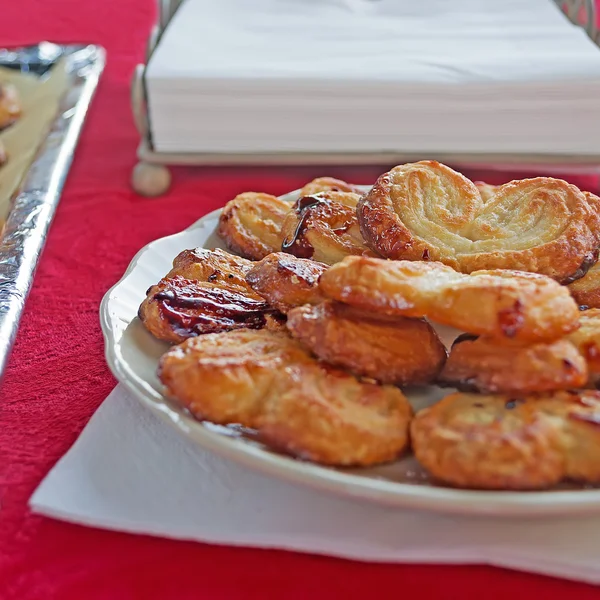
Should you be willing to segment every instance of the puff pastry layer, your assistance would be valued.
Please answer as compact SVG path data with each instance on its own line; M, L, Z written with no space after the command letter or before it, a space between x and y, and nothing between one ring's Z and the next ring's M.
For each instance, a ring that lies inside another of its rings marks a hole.
M21 114L21 105L18 93L16 88L14 85L6 83L0 83L0 130L1 130L9 126L19 118Z
M349 255L374 255L366 246L361 234L356 215L356 208L360 195L349 192L328 191L300 197L286 217L282 229L283 237L282 250L301 258L308 258L328 264L334 264Z
M242 330L190 339L171 350L160 359L159 376L169 394L198 418L225 425L232 423L256 430L260 440L273 447L303 459L330 465L370 465L395 459L408 446L408 427L412 412L408 401L397 388L359 381L345 372L320 363L286 334L263 331Z
M231 251L251 260L260 260L269 254L280 250L282 239L281 229L286 215L291 210L291 205L276 197L265 193L246 192L227 203L220 216L217 232Z
M439 373L446 359L446 349L429 323L423 320L398 317L388 317L366 313L343 304L329 301L314 306L306 305L291 310L288 314L287 327L293 335L322 360L346 369L360 376L371 378L383 383L398 385L412 385L430 383Z
M584 387L588 379L587 363L574 344L564 338L548 343L523 344L506 342L500 343L495 339L465 335L459 337L453 344L450 355L440 376L439 383L466 391L496 392L505 393L531 393Z
M363 193L357 186L332 177L321 177L313 180L305 185L300 191L300 196L312 195L317 193L330 191L339 192L351 192L359 194Z
M320 290L328 297L364 310L411 317L427 317L434 321L468 332L503 339L511 339L527 342L555 339L578 328L579 312L566 287L543 275L503 270L479 271L466 276L439 262L388 261L382 259L352 256L329 268L320 278Z
M275 312L262 297L255 293L246 282L245 277L253 263L245 259L220 250L199 249L182 251L175 259L172 270L159 282L148 290L146 298L141 305L138 314L145 327L158 339L176 343L193 336L242 328L259 328L278 325Z
M297 306L308 304L316 304L324 300L318 286L319 277L327 270L327 265L312 260L299 258L283 252L277 252L269 255L257 263L246 273L246 280L250 286L274 308L284 313Z
M576 301L582 308L600 308L600 263L596 263L583 277L568 285L569 290Z
M513 181L501 186L477 186L463 175L436 161L422 161L398 166L381 176L359 203L358 217L363 237L370 248L385 257L395 259L440 261L464 273L485 269L512 269L545 274L559 281L583 275L597 258L600 227L600 199L561 180L542 177Z
M561 391L544 394L513 397L509 395L484 395L457 393L418 413L411 424L411 439L416 458L436 478L449 484L464 487L491 489L532 489L549 487L565 479L594 483L600 482L600 392L583 390L574 392Z
M600 309L589 309L581 312L579 317L580 327L567 337L577 348L587 362L589 374L589 385L598 387L600 384Z

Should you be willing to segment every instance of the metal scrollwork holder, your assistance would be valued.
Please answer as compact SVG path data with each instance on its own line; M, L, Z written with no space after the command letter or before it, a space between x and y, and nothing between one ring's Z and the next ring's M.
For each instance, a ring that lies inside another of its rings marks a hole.
M274 165L341 164L373 164L388 163L392 160L404 162L419 158L405 153L391 154L368 153L336 154L305 153L291 154L197 154L161 153L153 149L148 116L145 80L146 68L150 58L167 26L184 0L158 0L158 19L149 36L146 54L146 63L137 65L133 75L131 87L131 101L134 120L141 138L138 150L138 162L132 171L131 182L134 191L146 196L158 196L164 194L169 188L172 180L168 165L245 165L268 164ZM557 156L553 157L534 155L451 154L437 156L440 160L462 166L487 167L491 166L516 170L543 165L547 171L559 171L566 166L572 169L597 172L600 168L600 157ZM600 33L597 28L595 0L555 0L571 21L583 27L591 39L600 46Z

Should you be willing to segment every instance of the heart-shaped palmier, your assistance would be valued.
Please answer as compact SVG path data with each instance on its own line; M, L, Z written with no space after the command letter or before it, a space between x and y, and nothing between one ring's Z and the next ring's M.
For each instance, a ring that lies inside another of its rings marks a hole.
M436 161L422 161L398 166L379 177L372 189L360 201L357 210L362 235L370 248L385 257L395 259L440 261L464 273L485 269L511 269L544 274L560 281L581 277L597 259L600 225L600 198L584 192L562 180L544 177L513 181L501 186L477 186L463 175Z

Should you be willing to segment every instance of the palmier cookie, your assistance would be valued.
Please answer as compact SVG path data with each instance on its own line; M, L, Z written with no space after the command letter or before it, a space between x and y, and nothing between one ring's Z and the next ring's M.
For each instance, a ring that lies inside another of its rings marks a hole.
M436 404L419 412L412 422L411 431L412 446L417 459L434 477L443 482L460 487L490 489L535 489L546 488L566 479L592 483L600 483L600 392L582 390L550 392L538 395L484 395L461 393L452 394Z
M600 263L596 263L583 277L568 285L569 290L576 301L582 308L600 308Z
M589 385L595 387L600 386L600 309L595 309L582 310L579 317L580 327L575 331L569 335L567 339L573 343L587 362L589 374Z
M381 176L359 204L357 213L363 237L370 248L386 258L440 261L464 273L487 269L510 269L544 274L562 282L577 274L581 276L593 263L598 246L597 233L600 229L600 214L591 205L591 195L587 196L576 187L561 180L541 177L514 181L501 186L485 188L484 194L466 177L444 165L434 161L422 161L398 166Z
M274 308L284 313L297 306L301 306L305 304L316 304L324 300L318 286L319 277L327 269L327 265L312 260L299 258L283 252L277 252L269 255L260 261L256 262L246 275L246 280L250 286Z
M301 258L309 258L327 264L334 264L349 255L374 255L367 247L361 235L356 216L356 206L360 196L354 193L329 191L300 197L286 217L282 229L283 237L282 250Z
M397 388L359 381L348 373L320 363L286 334L265 331L242 330L190 339L165 354L160 361L159 376L169 396L188 409L195 417L224 425L237 424L256 430L261 442L300 458L324 464L346 466L364 466L393 460L407 447L409 422L412 414L408 401Z
M329 177L321 177L313 180L305 185L300 191L300 197L305 196L312 195L317 193L330 191L337 192L350 192L358 194L362 194L362 190L357 186L335 178Z
M246 192L227 203L220 216L217 232L231 251L251 260L260 260L269 254L281 250L282 236L281 230L285 216L292 209L290 204L272 195L252 192Z
M320 290L328 297L364 310L411 317L426 317L433 321L472 333L503 339L511 339L527 342L555 339L578 328L578 309L567 289L548 277L529 273L506 271L481 271L468 275L459 273L439 262L390 261L365 257L349 257L329 268L320 278Z
M373 315L336 302L328 301L315 306L307 305L292 309L288 314L287 329L319 358L329 363L346 369L360 376L371 378L383 383L402 385L424 384L433 380L439 373L446 359L446 349L431 326L423 320Z
M439 378L439 384L457 388L463 391L472 391L508 393L530 393L583 387L587 383L588 371L586 362L574 345L566 339L528 344L505 342L499 343L495 339L464 334L455 341L451 349L450 355Z
M18 92L14 85L7 83L0 83L0 131L17 121L21 114L21 105Z
M259 328L277 325L277 315L265 300L251 289L244 278L253 263L243 258L229 254L221 250L198 249L184 251L175 258L172 270L160 281L149 289L146 297L139 309L138 316L146 328L157 338L165 341L178 343L189 337L241 328Z

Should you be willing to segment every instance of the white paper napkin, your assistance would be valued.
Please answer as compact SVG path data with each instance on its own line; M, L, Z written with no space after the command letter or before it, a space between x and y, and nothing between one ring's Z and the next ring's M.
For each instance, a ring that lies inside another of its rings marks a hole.
M478 84L486 82L505 83L584 79L600 76L600 62L596 48L583 29L571 24L553 0L503 0L497 3L485 0L413 0L272 0L185 0L170 22L149 62L148 79L163 78L180 83L172 91L177 95L183 78L201 79L204 87L215 93L217 82L255 80L254 90L276 81L314 83L332 81L361 82L393 81L413 84L426 83ZM280 93L286 93L286 87L276 86Z
M413 156L471 153L587 154L598 156L600 147L600 52L581 27L571 24L553 0L184 0L158 41L144 76L154 150L161 152L188 153L397 153Z
M600 518L586 518L529 520L454 517L375 506L320 493L263 476L196 447L140 405L121 387L117 387L100 407L72 448L56 465L29 500L34 512L72 522L128 532L228 545L285 549L369 561L392 562L490 564L600 584Z

